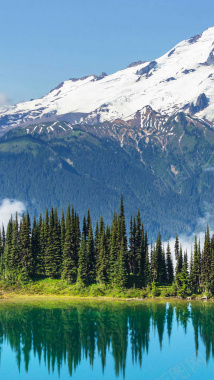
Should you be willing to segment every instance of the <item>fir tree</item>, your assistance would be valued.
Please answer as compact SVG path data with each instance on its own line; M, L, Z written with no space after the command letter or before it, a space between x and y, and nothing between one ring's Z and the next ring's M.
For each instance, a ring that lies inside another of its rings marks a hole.
M191 280L194 294L199 289L200 271L200 265L198 253L197 237L195 236L194 248L193 265L191 275Z
M3 270L4 268L3 264L4 256L3 258L4 249L3 245L2 232L0 227L0 276L4 275L3 274Z
M123 242L122 242L118 259L117 270L116 281L118 286L122 288L123 288L126 286L127 282L127 273L126 254L124 250L124 246Z
M176 261L178 261L179 255L179 240L177 235L176 234L175 247L174 246L175 257Z
M45 265L44 263L45 259L46 243L45 245L46 240L45 231L45 223L40 213L38 227L39 242L39 246L37 255L36 266L36 275L40 276L38 277L43 277L45 274Z
M169 284L172 284L174 277L173 264L172 260L170 247L169 243L169 239L168 241L166 255L166 259L167 275L167 279Z
M85 236L85 235L83 231L81 238L79 254L78 269L78 275L77 280L78 282L83 284L84 285L88 284L88 280L87 265L87 250Z
M19 272L21 276L21 279L25 281L29 280L29 278L31 278L33 274L33 259L31 243L31 229L29 213L27 211L27 213L26 217L23 213L22 220L20 227L20 257Z
M40 259L40 241L39 236L40 238L39 230L39 226L36 220L36 218L34 215L33 222L32 232L31 239L32 252L33 262L33 276L35 277L37 273L38 267L38 259Z
M96 275L95 264L96 264L95 259L95 255L94 240L92 227L91 220L88 220L88 232L87 251L87 263L88 269L87 267L88 275L88 283L91 284L95 282Z
M103 219L101 215L99 229L99 233L97 247L97 251L96 270L97 282L100 283L106 283L107 281L107 254L106 250L105 233L105 227Z
M62 209L61 224L61 252L65 251L64 250L65 238L65 230L66 232L65 225L65 221L64 212Z
M118 218L116 213L114 213L112 222L111 227L111 242L110 246L111 246L110 250L109 265L109 281L111 285L114 285L116 282L117 263L118 261Z
M75 251L74 242L74 237L72 234L72 220L70 210L70 206L68 206L68 209L66 215L66 223L65 240L63 256L62 269L62 278L66 280L70 283L75 283L77 279L77 268L74 249Z

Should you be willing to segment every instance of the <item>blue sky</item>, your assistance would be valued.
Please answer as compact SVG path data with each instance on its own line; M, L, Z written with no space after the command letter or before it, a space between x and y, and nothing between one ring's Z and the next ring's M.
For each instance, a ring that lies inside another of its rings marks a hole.
M130 63L137 60L152 60L162 55L179 42L201 32L214 24L214 0L208 0L94 0L9 0L1 2L0 21L0 44L1 48L0 69L0 104L10 100L11 103L26 100L43 96L62 81L74 77L79 77L91 74L99 74L103 71L109 74L126 67Z

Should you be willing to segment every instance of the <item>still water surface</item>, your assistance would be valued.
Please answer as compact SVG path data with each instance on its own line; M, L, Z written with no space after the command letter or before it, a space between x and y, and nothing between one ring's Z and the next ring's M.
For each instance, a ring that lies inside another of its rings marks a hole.
M0 378L8 380L19 379L37 380L48 379L75 379L91 380L102 379L107 380L122 379L141 380L160 379L164 380L181 379L214 379L214 307L213 303L193 302L141 302L100 302L96 301L62 302L55 303L48 301L37 303L19 303L6 302L0 304Z

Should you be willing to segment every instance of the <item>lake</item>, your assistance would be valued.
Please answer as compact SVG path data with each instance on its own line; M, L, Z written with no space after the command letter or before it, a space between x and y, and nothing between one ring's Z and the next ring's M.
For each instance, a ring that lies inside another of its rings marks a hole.
M210 302L192 302L180 301L174 302L154 301L130 302L88 301L50 301L22 302L2 301L0 305L0 373L1 379L37 379L95 379L128 379L135 380L160 379L164 380L173 379L214 379L214 304Z

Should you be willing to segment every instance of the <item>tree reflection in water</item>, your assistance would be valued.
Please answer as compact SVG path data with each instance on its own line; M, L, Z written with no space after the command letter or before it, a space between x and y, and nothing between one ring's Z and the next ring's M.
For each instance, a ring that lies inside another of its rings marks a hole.
M41 363L42 357L49 370L60 372L62 364L66 362L71 376L84 356L93 365L97 351L104 371L106 364L107 351L111 350L114 358L116 376L121 372L125 374L127 351L129 341L133 362L142 365L144 352L148 353L149 349L150 334L155 330L157 332L161 350L164 332L166 331L169 339L173 333L173 323L181 324L186 334L188 325L191 321L194 329L196 356L199 348L199 335L206 346L206 359L209 360L211 353L214 357L214 306L210 303L194 303L181 302L171 303L147 302L143 303L131 302L127 303L119 302L81 302L55 304L43 303L39 305L13 304L1 304L0 311L0 344L7 340L16 356L17 364L20 370L21 359L24 360L26 372L28 371L30 355L34 354Z

